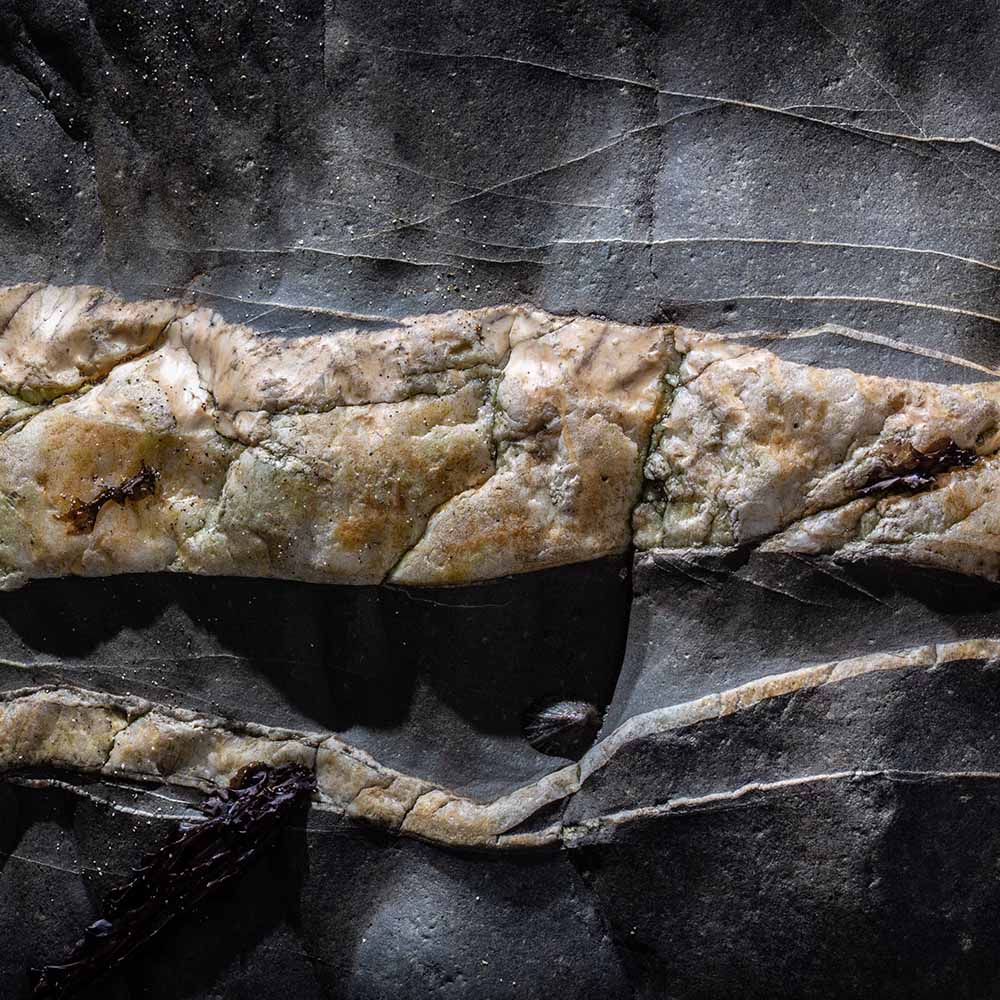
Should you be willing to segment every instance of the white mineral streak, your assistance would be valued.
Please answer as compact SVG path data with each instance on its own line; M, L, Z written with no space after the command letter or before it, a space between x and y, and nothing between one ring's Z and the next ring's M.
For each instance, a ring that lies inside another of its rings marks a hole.
M602 816L567 829L559 821L531 833L517 830L541 809L575 794L591 776L631 743L745 711L768 699L846 682L874 672L930 669L950 663L994 661L1000 657L1000 640L984 638L922 646L898 652L874 653L760 678L730 689L633 717L592 748L583 759L489 802L481 802L392 769L337 738L233 722L103 693L56 687L9 691L0 696L0 771L52 767L119 778L208 789L227 783L242 766L259 761L276 764L296 761L316 771L316 805L399 833L450 846L501 848L537 847L561 843L612 820ZM820 780L821 775L792 777L789 781ZM647 814L649 809L638 809L634 819Z
M667 326L637 327L510 306L405 319L394 327L299 338L269 337L177 300L127 303L101 288L20 285L0 290L0 586L10 588L33 577L168 570L344 583L454 584L598 557L636 545L641 548L760 544L772 549L855 557L879 553L995 578L999 577L997 485L1000 480L1000 382L948 387L785 363L770 353ZM903 454L934 452L945 441L980 457L971 468L940 468L920 490L861 495L875 470ZM127 497L106 496L82 529L65 516L145 470L156 471L155 487Z
M404 320L395 328L292 339L265 335L225 322L211 311L176 302L126 303L99 288L20 286L0 290L0 582L8 588L33 577L168 570L215 574L270 576L339 583L456 583L596 557L628 547L629 517L639 495L643 454L659 403L665 370L674 362L671 329L555 317L527 307L505 307ZM88 530L75 529L64 515L146 469L156 471L155 489L123 500L105 498Z

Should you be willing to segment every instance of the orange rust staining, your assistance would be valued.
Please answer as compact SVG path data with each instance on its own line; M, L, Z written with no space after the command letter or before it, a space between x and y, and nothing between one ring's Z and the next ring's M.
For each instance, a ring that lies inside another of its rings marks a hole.
M383 509L375 505L363 504L359 512L355 512L339 521L333 529L333 534L337 542L349 551L356 551L373 546L384 540L386 533L390 528L390 520L387 516L389 505ZM390 506L397 511L402 511L403 503L397 503Z

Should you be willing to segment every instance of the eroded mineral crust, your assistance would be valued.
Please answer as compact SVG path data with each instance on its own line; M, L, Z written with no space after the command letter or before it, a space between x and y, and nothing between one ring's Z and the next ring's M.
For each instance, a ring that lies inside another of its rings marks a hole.
M35 577L167 570L341 583L457 584L589 559L627 549L749 546L850 558L875 553L997 578L1000 568L996 538L1000 392L997 383L947 386L795 365L767 351L669 326L630 326L590 318L553 316L528 306L508 306L405 319L395 326L294 339L264 335L181 301L126 302L101 288L18 285L0 291L0 578L6 588Z
M842 557L885 555L996 578L1000 569L997 545L1000 513L996 498L1000 436L1000 383L945 385L867 376L844 369L828 370L782 361L766 350L697 339L683 330L677 337L684 356L670 401L656 425L646 471L644 498L634 513L635 539L638 549L760 545L770 550L838 554Z
M638 495L644 449L657 409L663 372L673 359L669 327L638 328L582 318L566 320L521 306L404 320L397 328L294 339L267 337L225 322L213 312L174 302L127 303L99 289L16 286L0 293L0 379L4 431L0 444L0 561L6 587L30 577L168 570L348 583L455 583L595 557L627 547L629 515ZM127 489L145 471L148 489Z

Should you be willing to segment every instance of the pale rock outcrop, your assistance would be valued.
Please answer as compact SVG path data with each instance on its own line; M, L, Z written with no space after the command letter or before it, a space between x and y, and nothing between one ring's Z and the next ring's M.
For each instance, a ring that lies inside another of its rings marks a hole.
M59 289L16 286L0 293L0 384L9 391L0 413L0 565L8 588L30 577L166 570L372 584L390 577L413 584L459 582L597 556L628 545L628 515L639 493L640 465L670 353L668 328L637 328L587 319L564 320L530 308L507 307L405 320L398 327L295 339L263 336L204 310L173 302L131 303L90 287ZM435 511L434 529L421 541Z
M844 369L824 370L780 360L770 352L735 344L696 340L684 332L678 336L685 354L669 404L655 427L646 470L644 497L634 514L636 546L647 549L765 544L768 549L809 553L886 554L993 577L999 574L1000 506L996 505L997 451L1000 446L1000 382L953 386L867 376Z
M639 549L748 545L853 558L879 553L995 578L1000 575L997 450L1000 446L1000 388L997 383L949 386L816 368L781 360L770 352L670 326L631 326L591 318L557 317L524 305L407 318L394 326L299 338L269 337L178 300L129 303L99 288L20 285L0 291L0 583L9 588L33 577L172 570L341 583L458 584Z

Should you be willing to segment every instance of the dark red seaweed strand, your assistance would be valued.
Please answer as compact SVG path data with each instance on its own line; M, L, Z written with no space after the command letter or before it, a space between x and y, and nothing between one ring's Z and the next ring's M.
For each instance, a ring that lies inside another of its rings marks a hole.
M275 832L311 795L315 787L314 775L305 767L294 764L275 766L257 763L240 770L227 788L211 793L201 808L207 819L180 823L160 847L145 857L131 881L108 894L102 917L89 926L62 963L49 965L35 973L33 997L65 998L92 982L156 934L160 929L244 872Z
M95 527L97 516L105 504L113 501L123 507L126 502L138 500L154 495L159 473L143 461L138 472L126 478L117 486L105 487L90 501L74 500L69 510L61 514L56 515L57 519L69 523L68 531L75 534L89 534Z
M857 491L859 496L875 495L894 490L916 492L933 485L936 475L958 468L969 468L979 460L975 451L962 448L950 440L924 453L907 443L908 454L900 460L877 467Z

